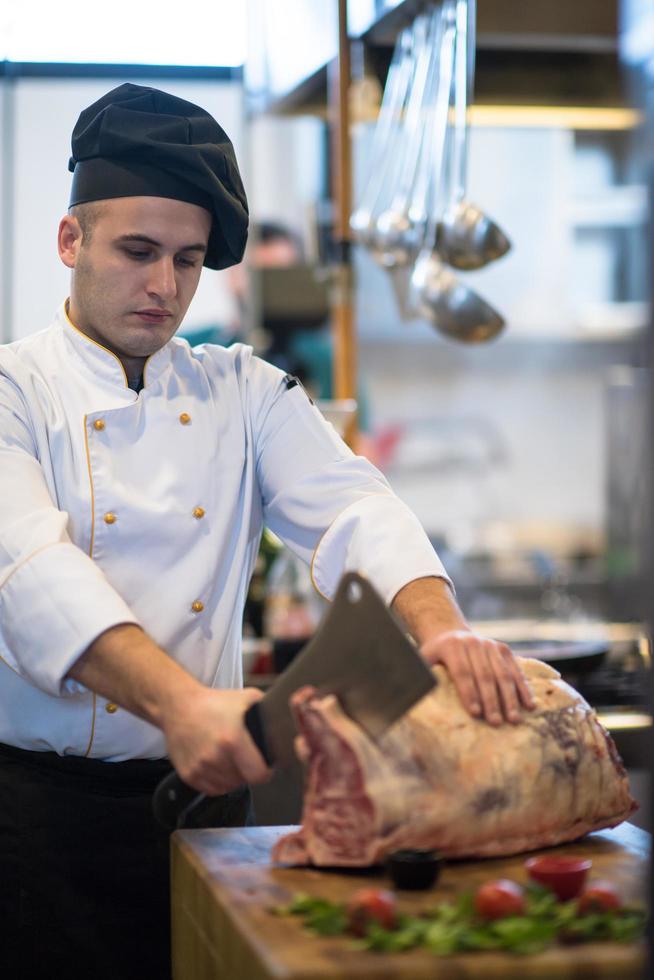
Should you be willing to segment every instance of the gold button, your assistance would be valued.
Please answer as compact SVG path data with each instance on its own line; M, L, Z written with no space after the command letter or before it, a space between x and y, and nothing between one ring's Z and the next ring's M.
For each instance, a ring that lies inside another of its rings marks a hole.
M201 601L197 600L193 602L191 607L193 612L198 613L202 612L204 608L204 604Z
M115 514L111 512L107 512L104 516L103 519L106 524L111 525L115 523L117 519Z
M93 424L95 430L100 431L104 430L106 425L104 420L102 419L96 419Z
M193 512L193 516L197 519L202 519L205 515L205 510L201 507L199 506L194 508Z
M112 714L116 713L118 709L118 705L110 702L105 705L105 711L110 714Z
M179 415L179 420L181 424L186 425L190 423L191 421L191 417L188 413L184 412Z

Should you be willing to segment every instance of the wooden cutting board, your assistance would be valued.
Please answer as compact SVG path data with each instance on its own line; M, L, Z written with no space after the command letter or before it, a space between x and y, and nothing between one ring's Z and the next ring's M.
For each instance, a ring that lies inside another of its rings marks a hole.
M593 943L581 946L553 948L527 957L495 953L461 954L445 958L420 950L387 955L351 949L348 937L315 937L304 931L298 918L274 916L269 909L287 902L299 891L343 902L359 887L393 887L382 871L368 873L270 867L270 848L278 837L294 828L263 827L219 830L184 830L172 835L173 980L429 980L501 980L535 980L595 978L625 980L641 978L644 965L644 944ZM595 833L579 842L547 851L592 857L592 876L611 879L627 900L644 899L649 835L628 823L614 830ZM400 909L415 913L492 878L506 877L525 882L524 855L501 859L451 862L445 866L437 884L429 892L398 892Z

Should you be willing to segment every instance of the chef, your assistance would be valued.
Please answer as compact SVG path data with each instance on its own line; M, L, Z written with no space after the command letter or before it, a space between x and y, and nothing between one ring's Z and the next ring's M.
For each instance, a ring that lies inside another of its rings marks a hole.
M0 349L0 859L3 976L164 980L169 975L167 839L151 818L151 791L173 765L186 783L215 798L214 825L240 824L249 819L247 784L265 781L271 774L243 727L243 713L261 694L242 687L240 640L243 603L264 523L310 565L315 588L329 599L346 568L364 573L407 625L427 659L447 666L469 711L494 724L515 722L533 702L523 677L507 647L472 634L457 606L445 570L417 521L371 464L352 453L326 424L297 381L255 357L247 345L191 347L174 336L197 288L202 266L219 270L241 261L247 236L247 204L232 146L224 131L206 110L157 90L126 83L83 110L72 134L70 206L57 231L59 256L71 272L70 295L49 327Z

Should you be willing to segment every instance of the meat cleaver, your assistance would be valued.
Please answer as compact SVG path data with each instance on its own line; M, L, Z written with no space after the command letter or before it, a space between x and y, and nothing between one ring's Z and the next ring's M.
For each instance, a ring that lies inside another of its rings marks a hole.
M247 710L244 719L247 729L269 766L283 766L294 759L294 742L297 732L289 700L294 691L306 686L315 687L319 695L333 694L337 697L343 710L375 740L436 685L435 677L383 601L368 581L357 573L349 572L342 576L333 602L327 610L317 632L261 699ZM186 814L201 802L203 796L187 785L173 772L156 787L153 800L154 815L166 827L182 826Z

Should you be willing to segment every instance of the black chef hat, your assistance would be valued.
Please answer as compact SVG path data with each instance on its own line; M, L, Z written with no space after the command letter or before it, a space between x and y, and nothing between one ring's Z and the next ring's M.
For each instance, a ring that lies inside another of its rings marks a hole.
M126 83L112 90L81 113L72 134L69 168L73 176L69 206L93 201L132 196L155 196L176 199L202 206L212 214L213 222L204 266L221 270L242 260L247 237L248 207L232 144L227 135L208 112L190 102L153 88Z

